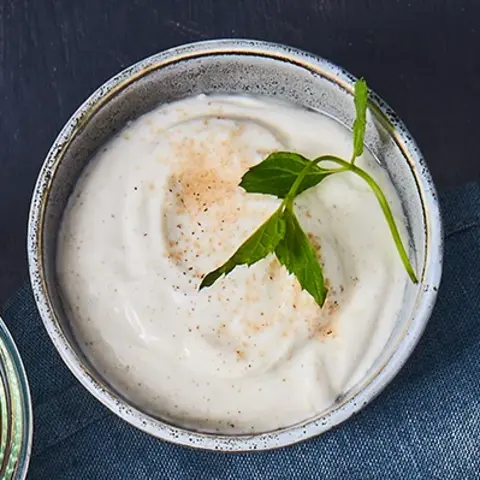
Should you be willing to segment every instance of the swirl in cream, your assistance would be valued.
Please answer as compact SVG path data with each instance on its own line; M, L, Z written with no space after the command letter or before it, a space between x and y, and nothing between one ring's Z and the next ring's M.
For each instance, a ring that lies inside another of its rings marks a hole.
M336 398L361 379L381 352L397 319L407 279L381 211L373 195L362 180L349 173L333 175L298 197L295 208L300 221L316 248L329 285L329 294L322 310L272 255L250 267L239 267L210 288L197 292L201 277L224 262L249 235L278 207L279 199L246 193L237 185L245 171L274 151L291 150L312 157L328 153L350 158L351 132L326 116L267 99L232 96L201 96L162 106L129 124L91 160L71 195L59 237L57 260L58 277L73 329L89 360L119 392L140 408L156 416L201 430L246 433L270 430L304 420L331 406ZM367 152L357 163L370 172L384 189L404 235L405 225L399 199L387 175Z

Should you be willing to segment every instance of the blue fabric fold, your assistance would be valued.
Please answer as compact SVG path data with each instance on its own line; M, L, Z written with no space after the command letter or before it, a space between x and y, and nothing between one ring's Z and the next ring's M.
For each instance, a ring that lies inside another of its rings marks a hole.
M28 478L33 480L200 479L382 479L479 479L480 473L480 183L472 183L442 195L441 200L445 225L446 247L443 279L434 313L418 346L402 371L378 398L357 415L339 427L315 439L276 451L236 454L196 451L157 440L135 429L113 415L90 395L74 378L63 364L46 334L36 309L30 287L27 283L5 304L3 318L16 341L28 373L34 406L35 428L34 445Z

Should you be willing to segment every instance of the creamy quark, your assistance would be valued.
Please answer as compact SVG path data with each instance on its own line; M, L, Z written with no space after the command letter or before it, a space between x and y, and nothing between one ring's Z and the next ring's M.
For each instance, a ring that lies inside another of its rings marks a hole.
M322 310L272 255L250 267L241 266L206 290L197 291L203 275L224 263L245 239L278 207L280 200L270 196L245 193L238 185L247 169L263 160L271 152L282 150L295 151L312 158L326 153L351 158L352 133L327 116L268 99L237 96L199 96L162 106L129 124L100 150L85 169L68 202L59 237L57 257L58 279L74 332L87 357L111 385L136 406L153 415L186 426L208 431L251 433L270 430L305 420L324 410L365 375L385 345L397 319L407 278L383 215L370 188L352 173L335 174L297 198L294 210L315 248L325 273L329 294ZM384 190L405 239L405 223L398 197L388 177L367 151L356 163L370 172Z

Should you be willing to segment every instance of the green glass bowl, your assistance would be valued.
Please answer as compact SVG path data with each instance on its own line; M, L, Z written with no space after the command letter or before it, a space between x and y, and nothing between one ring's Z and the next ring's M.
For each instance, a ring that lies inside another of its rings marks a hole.
M0 317L0 480L21 480L26 478L31 451L33 427L32 408L28 383L24 367L15 344L4 323Z

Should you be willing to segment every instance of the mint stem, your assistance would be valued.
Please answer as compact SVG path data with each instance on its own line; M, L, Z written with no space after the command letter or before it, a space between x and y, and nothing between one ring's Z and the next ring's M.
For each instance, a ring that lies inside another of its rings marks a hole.
M323 155L311 161L300 173L297 177L290 190L284 199L282 203L287 209L291 210L293 206L293 202L299 188L302 182L307 175L313 168L314 166L323 161L344 162L339 158L332 155ZM320 169L325 172L336 173L347 170L346 168L342 168L338 169Z
M402 241L401 237L388 202L383 192L377 183L367 172L353 164L339 158L331 156L327 159L323 156L316 158L313 162L317 163L328 160L336 163L344 168L344 171L351 171L359 176L368 184L375 195L383 212L402 262L409 276L413 283L417 284L418 280ZM311 164L310 164L303 170L307 170ZM295 186L296 181L292 187ZM298 176L302 175L303 172Z

